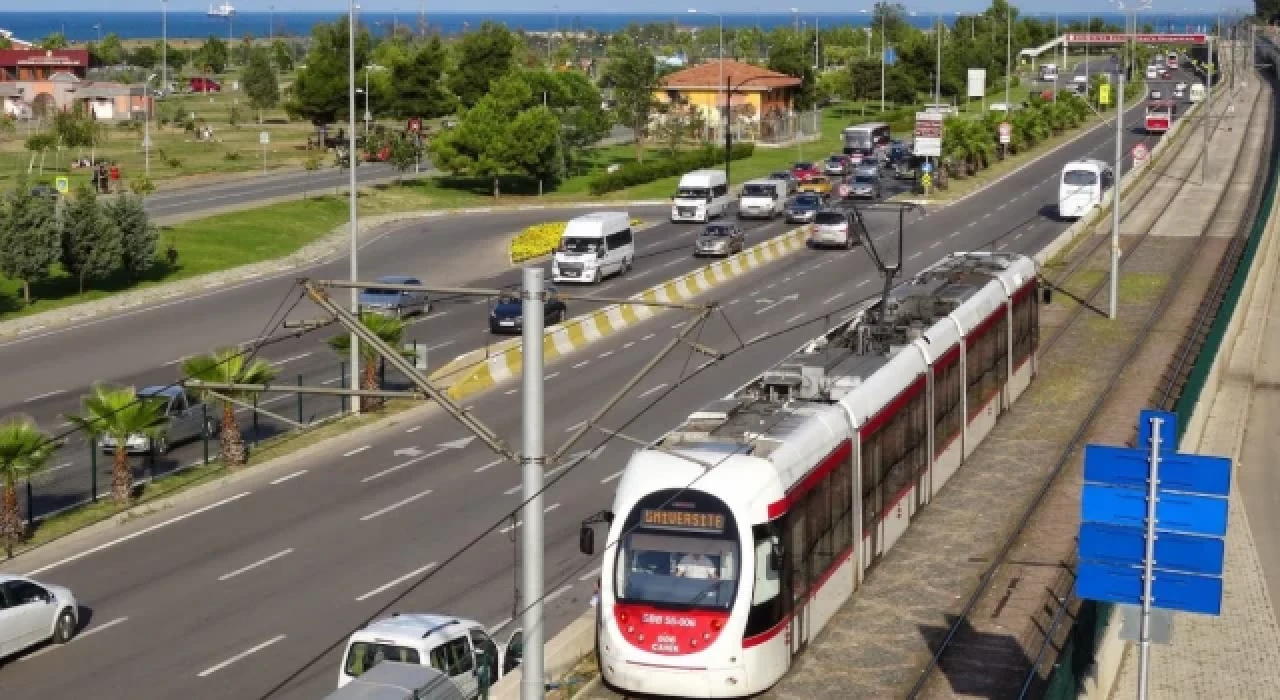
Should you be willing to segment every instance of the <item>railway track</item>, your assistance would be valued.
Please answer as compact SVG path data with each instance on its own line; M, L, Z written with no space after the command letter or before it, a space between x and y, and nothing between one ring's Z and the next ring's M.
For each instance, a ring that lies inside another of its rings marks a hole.
M1126 348L1122 358L1087 411L1010 532L1002 542L932 656L906 696L919 699L944 668L977 668L992 661L990 642L980 634L965 634L972 629L972 615L985 596L1011 577L1001 574L1007 569L1012 551L1061 473L1069 464L1127 369L1174 298L1180 286L1176 281L1184 277L1202 251L1229 191L1224 188L1209 217L1171 270L1170 280ZM1245 246L1248 227L1242 225L1233 235L1222 263L1210 284L1210 292L1200 306L1154 396L1158 407L1169 407L1176 400L1198 350L1204 340ZM1188 190L1190 176L1200 159L1178 157L1178 150L1197 129L1183 129L1170 152L1171 156L1130 191L1130 201L1138 201L1152 195L1161 197L1160 212L1138 230L1126 233L1132 244L1121 256L1121 270L1147 243L1153 231L1169 216L1170 204ZM1040 686L1040 669L1073 602L1070 595L1059 597L1037 654L1031 657L1017 697L1030 697ZM1057 344L1074 324L1080 323L1109 286L1108 276L1103 275L1101 280L1073 298L1079 302L1058 329L1039 349L1041 356ZM1048 285L1061 291L1076 278L1085 265L1109 244L1110 236L1093 235L1072 253L1072 262ZM1268 92L1259 90L1249 111L1246 131L1256 118L1264 118L1272 102L1261 97ZM1181 184L1162 193L1155 187L1164 178L1177 178ZM1262 187L1254 188L1246 211L1256 211ZM1215 131L1221 126L1226 106L1208 116L1217 120ZM1132 206L1121 221L1130 221L1138 208ZM1268 121L1267 144L1271 144L1273 125ZM1238 163L1246 154L1243 146L1236 157ZM1267 166L1267 158L1260 160L1260 168Z

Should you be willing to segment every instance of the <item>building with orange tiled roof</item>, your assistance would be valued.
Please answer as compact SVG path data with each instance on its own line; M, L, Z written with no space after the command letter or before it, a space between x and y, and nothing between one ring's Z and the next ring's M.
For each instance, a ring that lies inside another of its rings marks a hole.
M791 115L792 100L802 83L801 79L753 65L731 60L705 62L670 74L661 79L661 88L655 95L656 101L669 104L674 103L693 109L698 109L710 124L720 123L726 101L730 107L734 121L757 122L763 117Z

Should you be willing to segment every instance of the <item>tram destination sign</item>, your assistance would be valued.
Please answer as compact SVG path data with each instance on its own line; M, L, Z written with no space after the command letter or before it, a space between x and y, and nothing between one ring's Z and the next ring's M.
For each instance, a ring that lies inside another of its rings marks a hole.
M1180 34L1141 33L1137 34L1117 33L1095 33L1065 33L1065 41L1068 44L1121 44L1130 41L1147 44L1171 44L1186 45L1203 44L1207 42L1207 34Z
M649 528L718 533L722 533L725 529L725 518L723 514L686 511L646 509L642 513L641 524Z

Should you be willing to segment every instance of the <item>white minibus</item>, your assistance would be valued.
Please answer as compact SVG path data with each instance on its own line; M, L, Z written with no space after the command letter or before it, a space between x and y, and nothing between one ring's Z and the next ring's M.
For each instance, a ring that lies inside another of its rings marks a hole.
M568 222L552 261L552 277L554 282L582 282L599 283L605 276L625 272L631 268L635 253L634 241L629 214L621 211L595 212L574 218Z
M1063 219L1078 219L1100 204L1104 192L1112 186L1114 177L1112 167L1106 162L1094 159L1066 163L1062 170L1058 198L1059 217Z
M708 170L693 171L682 176L672 203L671 214L671 222L694 221L705 223L714 217L724 215L729 205L730 199L726 173L722 170Z
M750 180L744 184L740 193L737 213L739 218L745 218L750 217L772 219L785 211L787 199L787 182L781 180L767 179Z

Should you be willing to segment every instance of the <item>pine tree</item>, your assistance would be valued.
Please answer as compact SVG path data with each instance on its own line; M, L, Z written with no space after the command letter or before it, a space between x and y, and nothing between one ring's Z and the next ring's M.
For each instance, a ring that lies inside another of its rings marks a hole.
M29 304L31 300L30 284L49 277L50 266L59 259L60 242L53 200L47 197L33 196L25 179L20 178L8 196L0 212L0 250L5 251L0 257L0 272L12 279L22 280L24 302Z
M65 269L77 278L79 291L83 293L87 281L106 277L119 268L122 258L121 238L118 230L99 204L97 197L91 188L82 185L75 196L66 206L63 213L62 248L62 263Z
M265 48L250 49L248 62L243 75L244 88L249 98L250 106L258 111L261 122L261 110L274 107L279 103L280 93L275 71L272 66L270 56Z
M122 267L131 278L137 279L155 264L158 239L158 232L155 226L150 222L141 198L123 194L105 207L107 215L118 232L120 242Z

